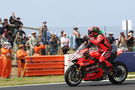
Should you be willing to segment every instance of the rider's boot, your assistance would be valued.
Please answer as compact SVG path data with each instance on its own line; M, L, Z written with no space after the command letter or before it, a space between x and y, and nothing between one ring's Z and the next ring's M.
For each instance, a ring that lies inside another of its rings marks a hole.
M112 72L112 66L107 66L105 62L103 62L101 63L101 67L104 71L105 76L106 75L110 75Z

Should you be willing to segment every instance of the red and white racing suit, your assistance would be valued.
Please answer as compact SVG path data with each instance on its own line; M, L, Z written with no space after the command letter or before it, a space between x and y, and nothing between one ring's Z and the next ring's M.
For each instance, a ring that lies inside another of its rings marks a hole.
M105 62L108 67L111 67L112 65L108 60L107 62L107 57L108 59L111 54L111 48L112 50L111 45L108 40L103 34L99 34L96 38L94 37L90 37L89 41L98 47L98 52L101 54L99 58L99 62Z

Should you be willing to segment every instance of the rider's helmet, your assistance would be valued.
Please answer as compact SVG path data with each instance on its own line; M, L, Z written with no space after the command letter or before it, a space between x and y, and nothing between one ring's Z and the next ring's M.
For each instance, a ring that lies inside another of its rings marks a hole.
M88 28L88 35L89 37L93 37L94 35L94 37L98 36L99 32L100 32L100 28L98 27L93 26L92 28Z

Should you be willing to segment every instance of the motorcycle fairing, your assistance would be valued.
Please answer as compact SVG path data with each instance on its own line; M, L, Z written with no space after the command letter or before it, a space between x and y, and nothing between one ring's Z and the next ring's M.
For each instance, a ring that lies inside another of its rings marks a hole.
M97 68L99 69L91 70L88 72L86 74L84 78L84 81L95 80L96 80L103 77L103 70L101 68Z
M88 60L83 58L79 58L77 64L79 64L81 66L86 66L92 64L94 64L96 62L92 60Z

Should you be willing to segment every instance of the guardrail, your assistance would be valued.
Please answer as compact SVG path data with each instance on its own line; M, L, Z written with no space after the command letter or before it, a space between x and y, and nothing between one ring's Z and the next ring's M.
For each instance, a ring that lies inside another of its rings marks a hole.
M37 76L52 75L63 75L64 73L64 57L65 56L61 55L56 56L58 55L53 55L49 56L27 56L25 62L25 67L24 76Z

